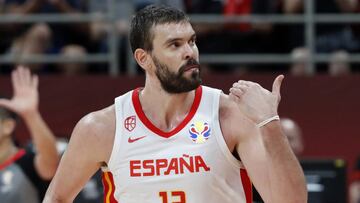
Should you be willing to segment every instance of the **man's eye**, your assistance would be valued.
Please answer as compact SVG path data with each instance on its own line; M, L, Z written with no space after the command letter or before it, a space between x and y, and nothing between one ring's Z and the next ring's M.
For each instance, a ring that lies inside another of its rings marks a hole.
M180 43L176 42L172 43L172 46L176 48L179 47L180 47Z

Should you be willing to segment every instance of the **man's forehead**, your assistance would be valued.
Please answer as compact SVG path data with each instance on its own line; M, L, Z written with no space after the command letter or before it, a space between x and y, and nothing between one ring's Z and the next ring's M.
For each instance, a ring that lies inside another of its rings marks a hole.
M159 24L155 26L154 26L153 30L155 35L155 39L163 41L165 41L169 39L181 38L185 38L190 37L195 34L195 32L189 22L180 22L178 23L171 23Z

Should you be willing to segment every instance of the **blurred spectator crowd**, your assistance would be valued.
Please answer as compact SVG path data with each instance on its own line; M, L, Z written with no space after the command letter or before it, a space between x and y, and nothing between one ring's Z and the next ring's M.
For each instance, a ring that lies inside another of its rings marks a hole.
M197 44L201 54L227 54L234 53L261 54L265 53L280 54L291 54L292 64L268 64L264 65L244 64L236 64L204 65L207 71L216 72L233 71L238 73L260 71L287 71L295 75L308 75L307 68L310 52L305 46L304 24L280 24L263 22L249 23L193 23L198 36ZM91 22L71 23L47 23L43 22L33 23L0 23L0 54L7 56L15 56L20 59L30 58L33 54L56 54L76 58L84 56L88 53L107 53L109 49L107 38L112 25L104 19L100 18ZM279 14L290 15L304 13L304 0L114 0L113 7L116 19L115 30L119 38L117 57L121 58L119 66L120 72L125 73L129 51L127 43L127 35L129 24L129 20L134 12L150 4L163 4L173 6L185 11L189 14L211 14L227 16L244 16L256 14ZM349 64L349 54L360 52L360 24L348 23L334 23L330 24L316 24L314 49L316 53L332 54L329 63L318 64L316 72L327 72L332 75L345 75L358 70L358 64ZM25 16L27 14L71 14L75 15L81 13L102 14L110 12L107 1L97 0L0 0L0 16L4 14L17 14ZM96 63L92 64L78 63L62 63L60 64L26 64L34 71L41 73L59 73L69 75L88 73L108 73L108 64ZM360 0L315 0L314 4L316 14L327 14L356 13L360 11ZM9 73L14 65L0 64L0 72Z

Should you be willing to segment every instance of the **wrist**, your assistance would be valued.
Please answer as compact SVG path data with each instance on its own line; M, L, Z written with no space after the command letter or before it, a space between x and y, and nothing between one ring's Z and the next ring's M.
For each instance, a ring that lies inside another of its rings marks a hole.
M264 119L256 124L256 126L260 128L263 127L271 122L275 121L279 121L280 119L278 115L274 115L276 116L267 117L269 118Z
M283 137L282 129L281 125L280 120L275 120L268 123L260 128L259 128L262 135L262 137L264 140L268 140L279 139L279 135L281 137Z
M37 117L40 116L40 113L37 108L35 109L33 109L25 111L21 113L20 114L20 115L26 122L32 120Z

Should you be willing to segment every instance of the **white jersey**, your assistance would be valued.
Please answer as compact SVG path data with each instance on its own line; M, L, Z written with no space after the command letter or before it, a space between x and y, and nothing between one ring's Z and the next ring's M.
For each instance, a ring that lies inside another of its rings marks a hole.
M112 151L108 166L105 170L103 176L105 188L105 203L111 202L128 203L251 203L251 184L240 162L234 157L227 147L220 128L219 117L219 103L221 91L203 86L196 89L195 98L190 111L186 117L176 128L169 132L165 132L153 125L143 112L138 96L140 89L129 92L115 99L116 123L116 132Z

